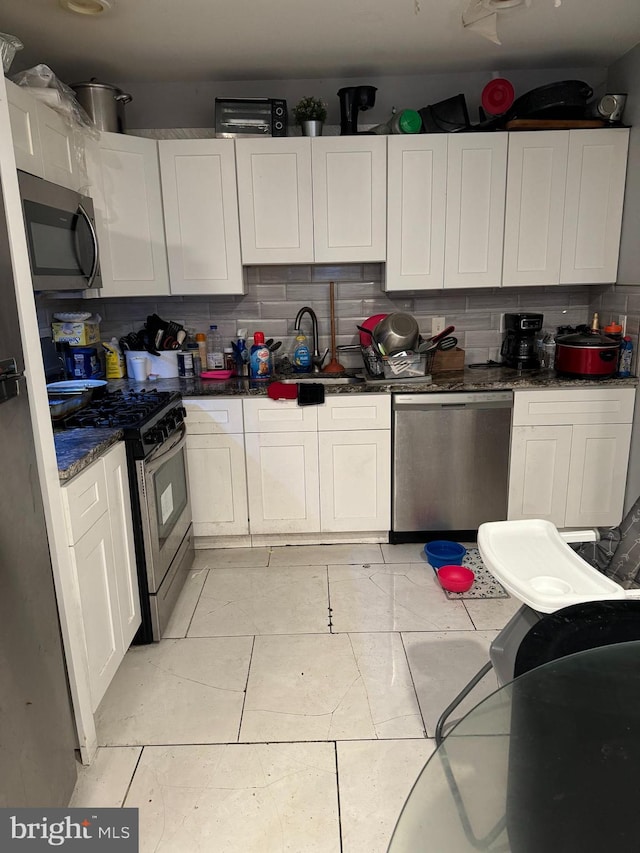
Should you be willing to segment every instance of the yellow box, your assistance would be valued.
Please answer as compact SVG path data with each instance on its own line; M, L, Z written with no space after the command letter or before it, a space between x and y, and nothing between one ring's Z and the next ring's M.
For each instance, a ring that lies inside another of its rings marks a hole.
M52 336L54 342L65 342L72 346L89 346L100 342L99 324L96 322L68 322L54 321L52 324Z

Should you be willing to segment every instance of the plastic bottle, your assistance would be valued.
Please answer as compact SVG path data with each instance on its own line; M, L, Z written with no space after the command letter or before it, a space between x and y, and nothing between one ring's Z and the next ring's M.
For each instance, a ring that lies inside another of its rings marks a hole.
M600 331L599 316L597 312L592 315L593 317L591 323L591 332L597 333Z
M621 348L618 375L620 377L629 377L633 374L631 373L633 353L633 344L630 336L625 336L621 344Z
M230 346L224 348L224 352L225 370L231 370L234 374L236 371L236 365L235 356L233 348Z
M207 370L224 370L224 357L221 337L217 330L217 325L211 325L210 330L207 336Z
M200 360L201 370L205 370L207 366L207 348L206 335L203 333L198 333L195 335L195 339L198 346L198 352Z
M236 372L240 376L248 377L249 371L249 354L246 345L246 329L238 329L237 336Z
M309 372L311 368L311 356L308 345L306 336L301 331L297 336L292 359L295 372Z
M420 115L417 111L410 109L404 109L397 112L394 107L391 117L384 123L371 128L371 132L379 135L394 134L405 134L420 133L422 129L422 119Z
M264 333L257 330L254 334L254 344L251 348L250 361L250 370L252 379L269 379L271 372L271 355L268 348L264 344Z

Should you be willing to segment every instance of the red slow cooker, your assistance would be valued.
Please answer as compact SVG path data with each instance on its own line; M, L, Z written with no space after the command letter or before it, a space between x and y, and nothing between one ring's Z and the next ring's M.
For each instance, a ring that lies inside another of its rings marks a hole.
M613 376L617 371L620 343L611 338L597 333L573 333L556 337L555 370L559 374L576 378L605 378Z

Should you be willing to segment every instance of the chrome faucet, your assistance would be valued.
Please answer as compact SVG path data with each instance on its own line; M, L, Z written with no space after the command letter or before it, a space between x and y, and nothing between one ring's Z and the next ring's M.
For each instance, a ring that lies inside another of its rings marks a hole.
M325 357L320 355L318 347L318 322L317 317L314 311L311 307L305 306L298 311L295 321L295 331L298 332L301 328L301 319L305 313L309 315L312 325L312 340L313 352L312 356L313 372L319 372Z

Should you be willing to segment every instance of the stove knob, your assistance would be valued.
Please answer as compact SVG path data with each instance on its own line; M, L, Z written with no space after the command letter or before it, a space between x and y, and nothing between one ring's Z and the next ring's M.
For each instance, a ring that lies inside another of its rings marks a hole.
M159 425L145 432L142 437L145 444L161 444L165 438L164 432L161 428L160 430Z

